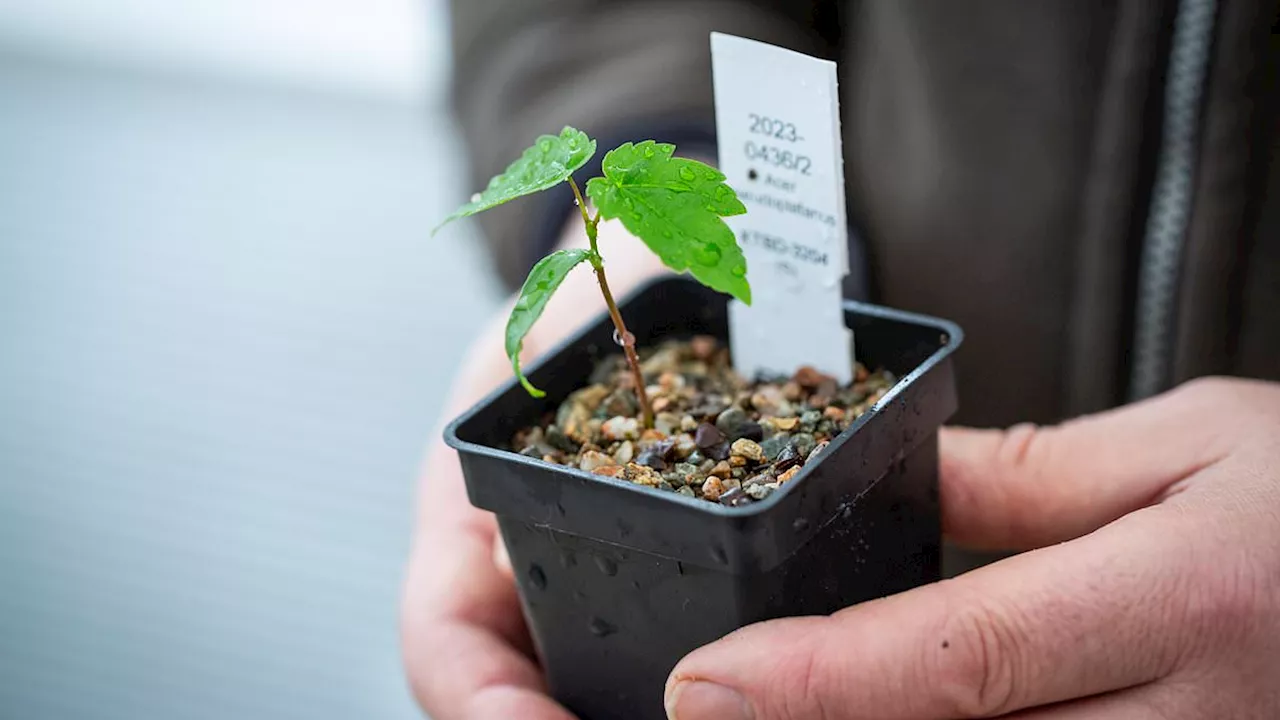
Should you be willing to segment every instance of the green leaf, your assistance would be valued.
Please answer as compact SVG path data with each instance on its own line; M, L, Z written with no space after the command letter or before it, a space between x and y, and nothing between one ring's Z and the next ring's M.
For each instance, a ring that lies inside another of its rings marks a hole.
M594 156L597 143L581 131L566 126L558 136L543 135L501 174L492 178L486 189L456 211L432 231L432 236L451 221L479 213L520 197L545 190L564 182Z
M542 313L548 301L572 269L590 257L591 251L583 249L568 249L555 252L541 259L531 270L516 301L507 323L505 347L519 381L533 397L542 397L546 394L532 385L524 376L521 370L519 357L524 337Z
M719 171L695 160L673 157L674 146L649 140L637 144L627 143L609 152L603 160L604 177L591 179L586 191L605 219L619 219L629 232L638 237L670 268L678 272L688 271L703 284L750 304L751 296L745 258L732 231L721 218L746 213L745 207Z

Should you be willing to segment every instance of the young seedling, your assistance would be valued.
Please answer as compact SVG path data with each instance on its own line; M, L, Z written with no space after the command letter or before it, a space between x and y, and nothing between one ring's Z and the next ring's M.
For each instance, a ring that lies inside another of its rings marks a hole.
M477 194L431 233L454 220L482 212L520 197L547 190L567 181L573 190L590 248L557 250L536 262L522 287L507 323L505 349L521 385L535 398L546 394L531 384L521 370L519 356L524 338L570 270L585 262L592 267L631 372L645 427L652 427L653 416L635 349L635 337L628 331L607 282L603 260L597 245L597 230L601 219L618 219L629 232L643 241L670 270L689 273L704 285L751 304L746 261L734 235L722 218L747 212L721 172L696 160L674 157L675 146L650 140L624 144L606 154L602 164L603 175L586 182L586 193L597 209L593 216L572 174L585 165L596 153L596 141L575 128L565 127L559 136L544 135Z

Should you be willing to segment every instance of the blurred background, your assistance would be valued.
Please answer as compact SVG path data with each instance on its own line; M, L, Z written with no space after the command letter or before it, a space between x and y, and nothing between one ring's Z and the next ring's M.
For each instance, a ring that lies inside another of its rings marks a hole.
M402 678L396 633L400 575L409 540L416 467L472 328L501 300L472 230L465 222L432 241L428 230L467 195L461 156L444 104L448 65L447 15L441 0L0 0L0 719L413 718L418 715Z

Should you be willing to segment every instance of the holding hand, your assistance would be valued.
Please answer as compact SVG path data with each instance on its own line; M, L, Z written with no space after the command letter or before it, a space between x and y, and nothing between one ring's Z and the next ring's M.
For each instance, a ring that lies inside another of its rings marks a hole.
M674 669L666 689L667 710L676 720L921 720L1007 716L1025 720L1188 720L1280 717L1280 385L1216 379L1197 381L1150 401L1047 429L1019 427L1006 431L945 430L941 441L942 503L948 536L967 546L1034 550L952 579L822 617L783 619L751 626L690 654Z

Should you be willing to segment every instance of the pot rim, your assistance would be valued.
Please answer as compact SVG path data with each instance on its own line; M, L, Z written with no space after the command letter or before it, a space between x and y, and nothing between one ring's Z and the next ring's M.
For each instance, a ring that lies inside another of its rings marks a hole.
M796 477L762 500L735 507L712 502L585 471L578 468L548 462L511 451L465 440L458 435L458 429L500 398L520 385L513 375L447 424L443 433L445 442L451 449L560 473L578 479L585 479L624 491L645 493L696 509L713 516L744 518L767 512L801 485L816 467L852 438L913 382L942 362L962 344L965 334L958 324L938 317L846 299L841 305L845 311L888 320L936 327L945 339L941 346L909 372L899 377L886 393L847 428L834 437L814 463L806 463ZM535 360L524 365L527 375L531 375L582 339L608 316L603 311ZM666 275L648 280L626 294L618 304L620 310L657 285L673 282L695 282L680 275Z

